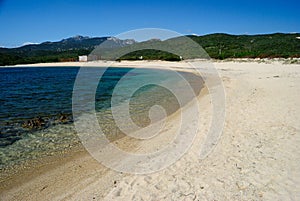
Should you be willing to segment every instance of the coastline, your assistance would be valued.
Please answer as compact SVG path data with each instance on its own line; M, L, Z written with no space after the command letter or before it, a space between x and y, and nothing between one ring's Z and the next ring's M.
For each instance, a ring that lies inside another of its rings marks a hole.
M296 101L300 98L298 94L300 79L300 64L286 65L276 61L268 63L226 61L228 62L213 62L218 70L224 83L227 96L227 112L226 123L223 134L218 145L211 155L204 160L199 160L197 154L200 146L205 136L205 132L209 127L210 101L206 91L202 90L198 98L201 103L202 115L197 138L188 153L168 169L148 175L139 175L121 174L103 167L85 151L80 151L69 155L65 158L53 157L52 162L42 164L35 171L22 173L11 178L7 187L1 187L0 194L3 200L53 199L58 200L86 199L107 200L123 200L137 198L162 199L166 196L171 199L221 199L225 200L251 198L256 200L278 198L299 198L300 181L299 168L300 155L297 146L300 142L299 121L300 108ZM191 71L185 62L138 61L134 62L124 61L112 65L118 67L131 67L158 68L171 67L175 70ZM74 63L70 63L21 65L26 67L43 66L107 66L107 62ZM178 115L178 111L171 115L173 119ZM274 145L279 151L274 150ZM171 189L165 188L172 185Z
M81 146L66 151L66 152L56 156L46 156L35 161L31 161L25 165L17 166L19 169L13 172L13 175L10 171L0 183L0 195L2 194L4 200L22 200L33 199L38 200L43 198L59 200L62 199L72 200L82 196L82 200L88 196L91 200L95 197L99 200L104 199L111 189L115 187L115 181L120 181L123 177L131 175L126 173L120 173L110 169L102 165L97 161ZM126 138L122 138L113 142L117 144L122 144L122 148L124 148L128 151L136 151L141 152L148 151L143 149L148 144L132 144L131 139ZM189 103L182 108L180 108L168 117L169 125L166 127L171 127L172 122L177 122L181 111L187 107L191 107ZM207 95L207 89L203 88L197 98L199 99L202 97ZM170 137L175 130L168 128L163 134ZM85 189L86 185L85 180L92 181L94 187ZM81 196L82 189L90 191L89 193L85 193ZM169 140L167 136L162 142ZM157 143L162 139L157 138L156 143ZM75 190L73 184L77 184ZM71 189L67 193L65 189ZM52 190L56 195L51 194Z
M294 65L300 65L300 58L262 58L264 59L256 58L229 58L222 60L212 59L208 60L204 59L193 59L180 61L176 61L150 60L138 60L132 61L128 60L118 61L109 61L103 60L83 62L77 62L79 61L71 62L60 62L44 63L24 64L20 64L9 66L0 66L0 68L28 67L109 67L138 67L149 68L169 67L176 68L184 67L185 69L188 68L187 62L203 62L216 64L225 63L242 63L265 64L271 64Z
M55 172L55 176L52 178L57 178L60 172L68 172L69 170L74 171L74 169L81 168L87 163L90 171L97 175L101 181L107 183L103 189L102 197L104 196L107 190L114 186L110 181L114 178L118 179L126 174L116 172L105 167L95 160L81 144L74 147L57 153L58 155L43 156L43 157L33 160L21 163L8 168L1 172L2 177L0 181L0 195L6 195L2 198L7 199L24 200L24 195L17 195L7 192L14 192L20 185L22 189L24 188L31 188L30 184L36 185L36 183L40 183L40 179L36 180L35 178L46 177ZM112 142L118 144L125 144L121 146L129 151L138 150L143 146L139 144L137 144L130 139L122 138ZM140 66L139 62L135 65L130 62L122 65L113 65L110 67L126 67L160 69L164 69L166 64L155 66L151 61L149 66L145 65ZM78 66L78 62L69 62L65 63L56 63L51 65L51 63L20 66L11 66L14 67L38 67L43 66L43 67ZM189 103L182 108L179 108L173 113L167 117L167 121L173 121L180 116L181 110L185 108ZM84 67L105 67L108 62L93 62L89 63L85 63ZM170 68L177 71L193 73L190 69L184 69L184 66L179 66L177 70L177 65ZM204 86L196 98L198 99L203 96L207 95L207 91ZM62 187L66 186L66 181L73 178L73 174L66 176L68 179L65 178ZM91 177L90 172L86 171L84 176ZM41 188L41 192L48 187L48 185ZM56 181L50 181L51 179L46 182L53 182L53 186ZM78 167L75 167L74 164L78 164ZM76 182L80 182L77 177ZM159 144L159 141L155 142ZM43 185L42 183L37 185ZM48 198L52 200L52 197ZM171 134L170 131L167 132ZM103 177L105 181L101 178ZM93 169L89 168L93 167Z

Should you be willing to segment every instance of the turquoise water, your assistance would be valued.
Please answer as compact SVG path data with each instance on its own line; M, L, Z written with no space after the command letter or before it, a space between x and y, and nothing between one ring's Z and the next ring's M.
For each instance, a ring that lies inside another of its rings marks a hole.
M53 154L81 145L73 124L72 109L72 95L75 80L80 67L43 67L33 68L19 67L17 68L0 68L0 168L2 169L11 165ZM85 90L88 90L89 77L90 77L100 70L103 74L97 88L95 98L95 107L99 123L109 138L113 139L123 136L114 122L111 112L111 99L114 89L120 80L125 78L126 82L122 86L121 90L114 94L115 105L121 104L128 99L127 95L130 88L135 87L136 80L142 80L146 82L168 82L180 86L181 80L174 77L170 71L164 70L142 69L124 68L86 68L85 73L86 81L87 85ZM150 107L157 104L163 107L169 115L176 111L180 106L175 96L168 90L164 88L153 84L149 84L138 89L130 99L130 112L132 120L141 127L149 125L150 121L148 114ZM193 74L189 73L180 73L190 83L198 94L202 86L202 80Z

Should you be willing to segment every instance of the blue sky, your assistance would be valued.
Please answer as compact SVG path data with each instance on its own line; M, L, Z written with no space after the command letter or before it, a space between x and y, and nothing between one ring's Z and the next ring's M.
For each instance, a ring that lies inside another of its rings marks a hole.
M169 29L184 34L190 34L195 33L200 35L219 32L234 34L257 34L279 32L300 32L300 0L254 0L250 1L211 0L198 1L194 0L153 0L105 1L88 0L84 1L72 0L0 0L0 22L1 26L0 37L0 46L10 47L19 46L27 42L39 43L46 41L56 41L76 35L93 36L113 36L132 29L149 28L158 28Z

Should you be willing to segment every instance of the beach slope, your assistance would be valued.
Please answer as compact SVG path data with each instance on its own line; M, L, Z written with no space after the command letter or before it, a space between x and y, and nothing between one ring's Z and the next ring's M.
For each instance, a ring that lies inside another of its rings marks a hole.
M134 175L116 172L106 168L101 165L83 150L66 156L62 159L48 162L38 166L34 171L26 171L10 177L0 183L0 200L300 200L300 103L300 65L286 65L279 62L264 63L250 62L214 62L219 72L224 85L226 96L226 116L223 132L215 148L207 158L200 160L199 153L210 124L210 110L210 96L204 92L199 98L201 110L201 120L198 126L199 132L191 148L183 157L170 167L159 172L143 175ZM122 62L118 65L130 66L161 67L173 65L175 69L189 69L185 63L163 62Z

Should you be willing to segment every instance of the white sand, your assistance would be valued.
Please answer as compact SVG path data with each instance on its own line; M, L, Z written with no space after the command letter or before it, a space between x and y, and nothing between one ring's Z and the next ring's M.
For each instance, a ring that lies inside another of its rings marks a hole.
M300 65L284 65L278 61L270 64L251 62L218 62L214 64L219 71L225 86L226 98L226 117L224 130L218 144L211 154L203 160L199 159L198 155L210 122L210 98L205 94L199 99L202 113L199 128L199 132L192 147L186 155L170 167L162 171L146 175L133 175L119 173L105 168L92 158L85 152L66 157L66 160L47 163L36 168L35 172L29 171L11 178L8 185L2 188L0 200L300 200L300 103ZM175 66L179 69L188 67L182 62L141 62L118 62L116 66L153 67ZM78 66L78 63L69 63L68 65ZM66 63L60 65L65 66Z

